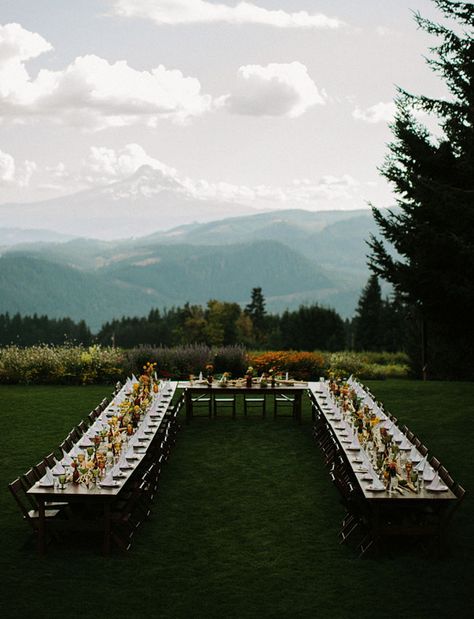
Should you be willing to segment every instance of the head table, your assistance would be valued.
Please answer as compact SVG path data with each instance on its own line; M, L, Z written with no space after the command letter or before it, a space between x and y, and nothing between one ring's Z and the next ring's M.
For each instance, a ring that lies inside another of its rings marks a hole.
M190 423L193 417L193 399L203 395L208 395L212 398L226 395L237 396L270 396L285 395L294 400L294 418L297 423L301 424L302 420L302 396L308 391L308 383L295 381L277 381L273 387L271 383L262 388L258 382L254 381L251 386L246 385L243 381L232 381L224 385L216 381L209 384L206 380L201 381L183 381L179 383L179 386L185 389L186 423Z

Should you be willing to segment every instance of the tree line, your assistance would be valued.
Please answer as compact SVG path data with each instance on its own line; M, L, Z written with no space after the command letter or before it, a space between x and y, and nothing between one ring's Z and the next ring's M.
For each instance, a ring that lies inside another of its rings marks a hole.
M287 310L280 314L267 313L265 299L262 289L258 287L252 290L249 303L243 308L236 303L211 300L204 306L187 303L183 306L162 310L153 308L146 317L124 317L106 322L95 336L83 321L76 323L69 318L53 319L43 316L0 315L0 345L16 344L26 346L42 343L61 344L68 342L86 345L93 343L131 348L142 345L169 346L201 343L211 346L242 345L250 349L305 350L324 350L331 351L347 349L400 351L403 346L401 335L402 320L396 303L388 299L382 300L380 285L376 277L372 276L362 293L354 319L344 321L334 309L322 307L317 304L303 305L296 310Z

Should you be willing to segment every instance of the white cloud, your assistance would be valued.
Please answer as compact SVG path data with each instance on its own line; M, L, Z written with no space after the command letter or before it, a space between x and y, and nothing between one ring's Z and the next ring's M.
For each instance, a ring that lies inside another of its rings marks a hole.
M204 0L113 0L113 9L115 14L124 17L136 17L149 19L160 25L171 25L197 23L257 24L281 28L332 29L338 28L343 25L342 21L319 13L311 14L305 11L290 13L283 10L269 10L249 2L239 2L233 6Z
M48 117L56 122L72 124L92 129L140 124L155 126L160 118L169 118L175 121L183 122L194 116L198 116L211 109L214 104L211 96L202 94L199 79L184 76L179 70L168 70L162 65L147 71L138 71L129 66L125 60L113 63L94 55L79 56L64 69L59 71L41 70L32 81L23 63L27 60L38 56L51 48L50 44L37 34L27 31L17 24L6 24L0 32L0 117L17 119Z
M17 164L13 156L0 150L0 186L9 186L22 188L28 186L32 175L37 167L35 162L27 160Z
M356 119L372 124L384 122L385 123L393 121L396 111L396 104L391 100L390 102L380 102L367 108L364 110L357 108L353 111L352 116Z
M352 113L352 115L355 119L363 121L370 124L385 123L390 123L394 120L397 109L395 102L391 101L392 102L380 102L365 109L356 108ZM429 114L423 110L419 109L413 109L412 113L416 120L425 122L429 119Z
M117 198L133 198L139 194L150 197L166 190L186 195L191 199L206 201L213 200L270 208L284 208L294 206L305 208L339 208L342 204L346 208L360 207L360 193L363 185L349 175L336 176L326 175L317 180L307 179L296 179L292 183L278 186L261 184L252 186L190 178L180 174L177 170L150 156L139 144L132 143L118 149L101 146L92 146L88 156L82 160L80 170L74 174L62 163L47 169L52 181L45 186L52 188L59 181L68 181L69 191L92 187L108 186L107 191ZM139 174L134 174L145 165ZM115 184L118 180L125 182Z
M309 75L306 66L299 62L289 63L272 63L266 66L256 65L248 65L240 67L238 73L238 84L236 90L226 99L226 104L231 112L238 114L260 116L287 116L293 118L300 116L311 106L325 103L325 95L319 91L316 85Z
M148 155L142 147L134 142L126 145L120 150L105 147L95 146L91 147L89 156L82 163L81 179L90 185L103 184L126 178L134 174L142 165L148 165L154 169L159 170L166 176L175 177L177 173L175 169L164 164L160 161Z

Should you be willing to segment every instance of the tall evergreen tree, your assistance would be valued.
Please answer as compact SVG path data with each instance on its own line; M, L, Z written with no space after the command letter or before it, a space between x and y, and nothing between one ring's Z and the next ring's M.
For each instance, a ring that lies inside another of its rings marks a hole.
M433 70L441 76L449 92L449 98L437 99L422 95L414 95L400 89L396 100L397 112L392 129L394 138L381 173L394 185L398 208L385 213L373 207L373 213L384 241L371 236L369 263L372 271L392 284L397 294L412 307L422 328L422 363L424 371L456 375L464 368L466 376L474 377L472 354L466 355L474 342L473 316L474 310L474 44L473 36L474 6L471 2L447 0L432 0L446 18L455 20L453 27L434 23L416 14L416 21L423 30L441 40L438 46L431 49L435 56L427 62ZM440 137L433 136L415 116L419 110L437 118L441 133ZM464 356L462 366L458 361Z
M245 313L251 318L255 336L255 339L259 342L263 341L266 324L266 312L264 295L261 287L256 287L252 289L250 302L245 309Z
M359 350L381 351L384 347L384 335L383 331L384 313L384 304L382 300L380 284L376 275L371 275L366 286L363 290L359 300L355 318L354 343L354 349Z

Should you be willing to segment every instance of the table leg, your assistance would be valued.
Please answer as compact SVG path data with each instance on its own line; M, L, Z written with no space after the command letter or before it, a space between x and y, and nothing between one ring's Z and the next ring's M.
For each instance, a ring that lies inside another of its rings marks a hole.
M186 423L189 424L191 420L193 415L192 404L192 396L189 389L185 389L185 405Z
M295 416L296 420L300 426L302 423L302 395L300 391L296 391L295 394Z
M44 555L46 551L46 528L45 505L45 500L40 496L37 497L38 509L38 551L40 555Z
M104 503L104 531L103 550L103 554L107 556L110 554L111 544L111 517L110 500L105 500Z

